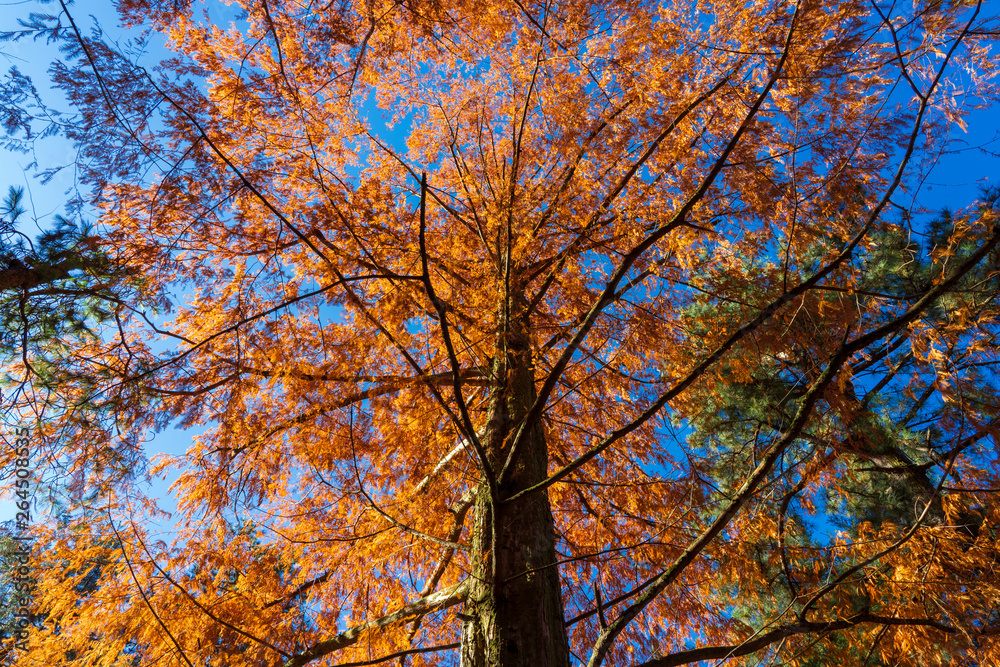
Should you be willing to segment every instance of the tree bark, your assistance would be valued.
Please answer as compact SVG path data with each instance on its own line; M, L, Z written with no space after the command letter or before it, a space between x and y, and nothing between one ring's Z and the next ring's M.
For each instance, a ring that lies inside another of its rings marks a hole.
M75 256L58 256L56 261L40 261L30 266L24 264L18 259L8 259L5 266L0 269L0 291L6 291L18 289L31 289L41 285L70 277L70 271L86 268L86 262Z
M510 503L494 506L487 484L483 480L477 495L472 543L472 571L469 593L465 603L461 658L461 667L568 667L569 651L556 557L554 524L547 493L538 491ZM493 363L493 379L488 421L483 443L493 469L499 474L514 436L536 397L528 325L523 298L510 299L510 313L502 319L506 330ZM543 428L539 424L529 433L499 490L500 499L546 479L548 455Z

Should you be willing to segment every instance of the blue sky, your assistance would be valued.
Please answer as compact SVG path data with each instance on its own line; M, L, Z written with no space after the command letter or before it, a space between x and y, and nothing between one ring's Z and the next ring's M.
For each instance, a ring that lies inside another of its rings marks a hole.
M64 213L63 206L73 185L73 172L71 168L64 169L46 184L38 176L37 170L72 164L75 157L75 147L57 137L39 140L33 153L24 154L0 147L0 191L5 195L10 186L24 187L27 212L20 230L32 237L51 225L55 215ZM69 110L60 93L47 88L47 68L58 55L54 46L41 41L24 40L17 42L0 43L0 66L4 73L15 67L34 81L45 102L59 109ZM126 31L118 27L116 15L110 0L86 0L83 11L78 5L74 17L86 31L98 22L110 40L125 40L136 35L137 31ZM0 2L0 31L18 29L17 19L32 11L55 12L59 5L41 6L37 1ZM179 451L190 435L174 431L161 433L156 441L157 451ZM0 521L13 520L16 510L13 498L2 498L0 502ZM159 483L153 489L161 497L166 494L167 484ZM148 54L150 63L158 55L155 49ZM27 169L33 163L37 163L35 169Z

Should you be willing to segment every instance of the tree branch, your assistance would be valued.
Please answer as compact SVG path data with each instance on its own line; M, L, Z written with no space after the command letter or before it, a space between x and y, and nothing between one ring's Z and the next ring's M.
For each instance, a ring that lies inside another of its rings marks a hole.
M421 598L389 614L353 627L331 638L317 643L308 649L292 656L284 663L282 667L302 667L310 662L352 645L356 643L366 631L388 626L413 617L453 606L462 603L468 593L469 584L467 579L454 587Z

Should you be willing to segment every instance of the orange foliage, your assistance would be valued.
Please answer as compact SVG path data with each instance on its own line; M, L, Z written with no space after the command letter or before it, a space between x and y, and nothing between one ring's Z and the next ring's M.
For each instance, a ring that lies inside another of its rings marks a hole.
M7 365L20 390L4 396L9 422L34 413L37 458L74 500L61 518L36 528L37 622L16 665L240 665L445 664L554 664L670 665L743 659L750 664L988 664L1000 660L997 425L996 201L958 215L944 243L923 252L901 207L973 100L994 102L996 24L982 3L564 0L558 2L238 0L230 25L213 25L194 3L118 0L122 16L163 36L176 57L146 71L61 16L73 66L54 71L83 120L66 131L80 147L79 172L99 211L96 232L115 263L134 268L99 336L30 346ZM522 609L566 628L564 658L496 657L475 646L476 631L494 642L481 595L503 597L514 579L560 596L562 608ZM154 457L147 472L171 480L178 513L165 519L141 490L153 431L172 423L198 433L180 455ZM507 571L497 530L515 543L554 533L554 550ZM908 492L893 515L869 495ZM544 508L529 522L517 508L534 498Z

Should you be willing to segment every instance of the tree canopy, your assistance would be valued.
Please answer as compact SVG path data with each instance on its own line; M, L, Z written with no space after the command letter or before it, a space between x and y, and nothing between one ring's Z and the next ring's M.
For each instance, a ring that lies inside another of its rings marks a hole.
M16 246L0 269L4 326L20 334L5 346L4 434L30 419L38 475L65 488L70 501L51 522L35 525L32 567L38 583L25 665L400 665L652 667L693 664L984 665L1000 660L998 309L1000 196L991 189L924 224L915 194L970 111L996 103L998 21L981 2L594 0L238 0L227 26L211 20L214 2L116 0L121 19L164 40L170 56L153 68L135 64L142 44L118 45L87 29L72 2L57 0L6 39L49 38L63 53L50 74L72 107L59 128L77 149L78 209L94 211L93 228L57 231L45 251ZM151 475L170 479L178 509L166 518L141 484ZM197 433L179 455L156 455L155 433L169 426ZM30 139L32 115L18 106L13 96L8 135ZM33 84L15 70L5 86L26 91Z

